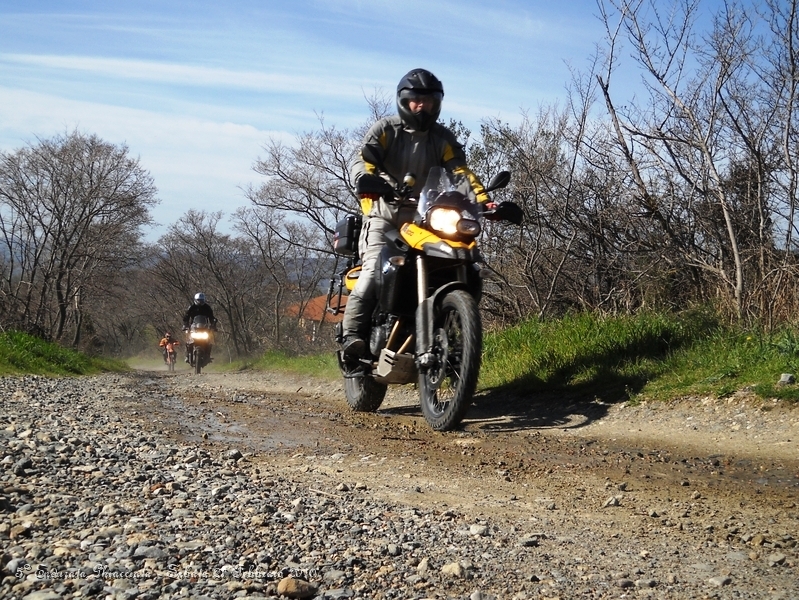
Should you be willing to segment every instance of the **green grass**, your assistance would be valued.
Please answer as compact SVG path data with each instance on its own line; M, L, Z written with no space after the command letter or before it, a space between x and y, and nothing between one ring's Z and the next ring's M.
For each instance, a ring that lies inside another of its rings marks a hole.
M295 356L279 351L270 351L254 361L235 361L219 367L219 371L236 371L249 369L260 370L278 370L321 378L334 379L339 377L340 373L334 352L299 356Z
M609 402L671 399L694 396L727 397L743 388L763 397L799 401L799 384L777 386L782 373L799 374L799 336L791 326L770 334L729 327L709 312L694 311L680 314L646 313L629 316L605 317L582 313L542 322L531 320L506 330L485 333L483 359L479 382L479 389L537 394L547 392L580 396ZM0 333L0 375L32 373L47 375L73 375L128 369L127 365L114 361L91 358L22 333ZM257 360L215 364L214 371L279 370L333 380L340 378L334 351L302 357L272 350Z
M32 374L53 376L64 375L82 375L93 374L105 371L123 371L128 369L122 362L108 359L89 357L80 353L20 332L0 332L0 375L15 375Z
M588 314L579 314L544 322L530 321L508 330L485 335L480 387L484 389L567 392L588 395L608 402L650 399L661 400L698 395L723 398L746 387L764 398L799 399L799 388L795 385L775 386L783 372L799 372L799 342L789 327L772 335L731 329L710 314L699 311L679 315L651 314L603 318Z
M799 377L799 347L794 342L794 332L786 328L771 335L743 331L721 330L686 351L677 353L665 363L665 371L642 390L641 396L659 399L689 395L708 395L718 398L727 397L742 389L748 389L762 398L776 398L793 401L799 400L799 388L796 384L782 386L776 385L782 373L791 373Z
M680 314L646 313L626 316L604 317L582 313L542 322L531 320L505 330L485 333L483 359L479 382L479 389L535 394L548 392L601 400L606 402L660 400L697 396L725 397L745 388L764 398L780 398L793 401L799 400L799 385L776 386L781 374L787 372L799 375L799 337L788 327L769 335L729 327L711 313L697 310ZM332 379L340 377L334 353L296 357L279 352L269 352L257 361L232 363L226 369L280 370Z

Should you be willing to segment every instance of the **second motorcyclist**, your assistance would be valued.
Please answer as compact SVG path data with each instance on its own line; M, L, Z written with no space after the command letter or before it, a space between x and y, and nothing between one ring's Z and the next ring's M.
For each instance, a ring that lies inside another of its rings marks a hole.
M194 317L200 315L207 317L213 329L216 329L217 320L209 303L207 303L205 294L202 291L194 295L193 303L188 307L183 316L183 331L187 332ZM190 354L191 348L190 344L186 344L186 352L185 363L191 363Z

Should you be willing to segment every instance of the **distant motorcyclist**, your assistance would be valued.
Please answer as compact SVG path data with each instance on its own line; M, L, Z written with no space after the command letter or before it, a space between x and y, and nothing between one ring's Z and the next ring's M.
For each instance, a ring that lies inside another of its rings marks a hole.
M162 350L163 358L165 363L167 362L168 354L170 350L169 346L173 347L179 345L179 339L173 338L169 332L166 332L163 338L159 341L159 346Z
M207 303L205 294L201 292L195 295L192 304L188 307L183 316L183 324L184 330L188 330L190 324L195 316L199 315L206 316L210 321L212 325L216 325L217 321L212 310L211 306Z
M206 297L204 293L200 292L194 295L193 303L188 307L183 316L183 331L188 331L191 323L196 316L201 315L207 317L211 325L212 329L216 329L217 320L210 305L206 301ZM185 362L190 363L190 344L187 344Z
M430 168L438 166L467 178L478 202L489 208L494 206L479 179L467 166L464 149L452 131L437 122L444 93L442 82L432 73L424 69L414 69L405 75L398 84L396 98L398 114L379 119L368 131L362 146L381 161L380 165L368 161L363 151L357 155L352 171L354 182L366 175L380 175L389 180L401 181L407 173L413 173L416 178L414 193L417 197L426 181ZM364 355L371 315L377 299L376 288L376 262L388 232L413 219L416 211L414 206L401 206L385 198L372 195L361 200L364 217L359 246L362 263L362 269L354 290L350 293L343 318L343 354L349 358Z

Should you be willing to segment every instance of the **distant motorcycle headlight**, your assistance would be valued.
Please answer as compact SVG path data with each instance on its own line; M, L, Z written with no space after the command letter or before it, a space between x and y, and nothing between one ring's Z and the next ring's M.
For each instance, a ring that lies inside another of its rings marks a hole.
M209 333L206 331L195 331L191 332L191 339L202 340L207 340L209 337Z

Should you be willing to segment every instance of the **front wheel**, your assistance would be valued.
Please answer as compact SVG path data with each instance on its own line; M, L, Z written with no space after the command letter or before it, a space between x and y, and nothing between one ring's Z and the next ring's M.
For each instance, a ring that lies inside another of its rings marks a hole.
M419 380L422 413L429 424L435 431L449 431L458 426L471 404L476 387L480 367L482 347L482 329L478 307L473 297L463 290L455 290L445 295L435 313L433 327L433 360L431 366L420 373Z
M355 411L362 412L375 412L383 402L387 389L387 385L377 383L371 376L365 375L350 377L345 378L345 392L348 405Z
M202 364L202 349L195 346L194 351L193 361L194 365L194 374L201 374Z

